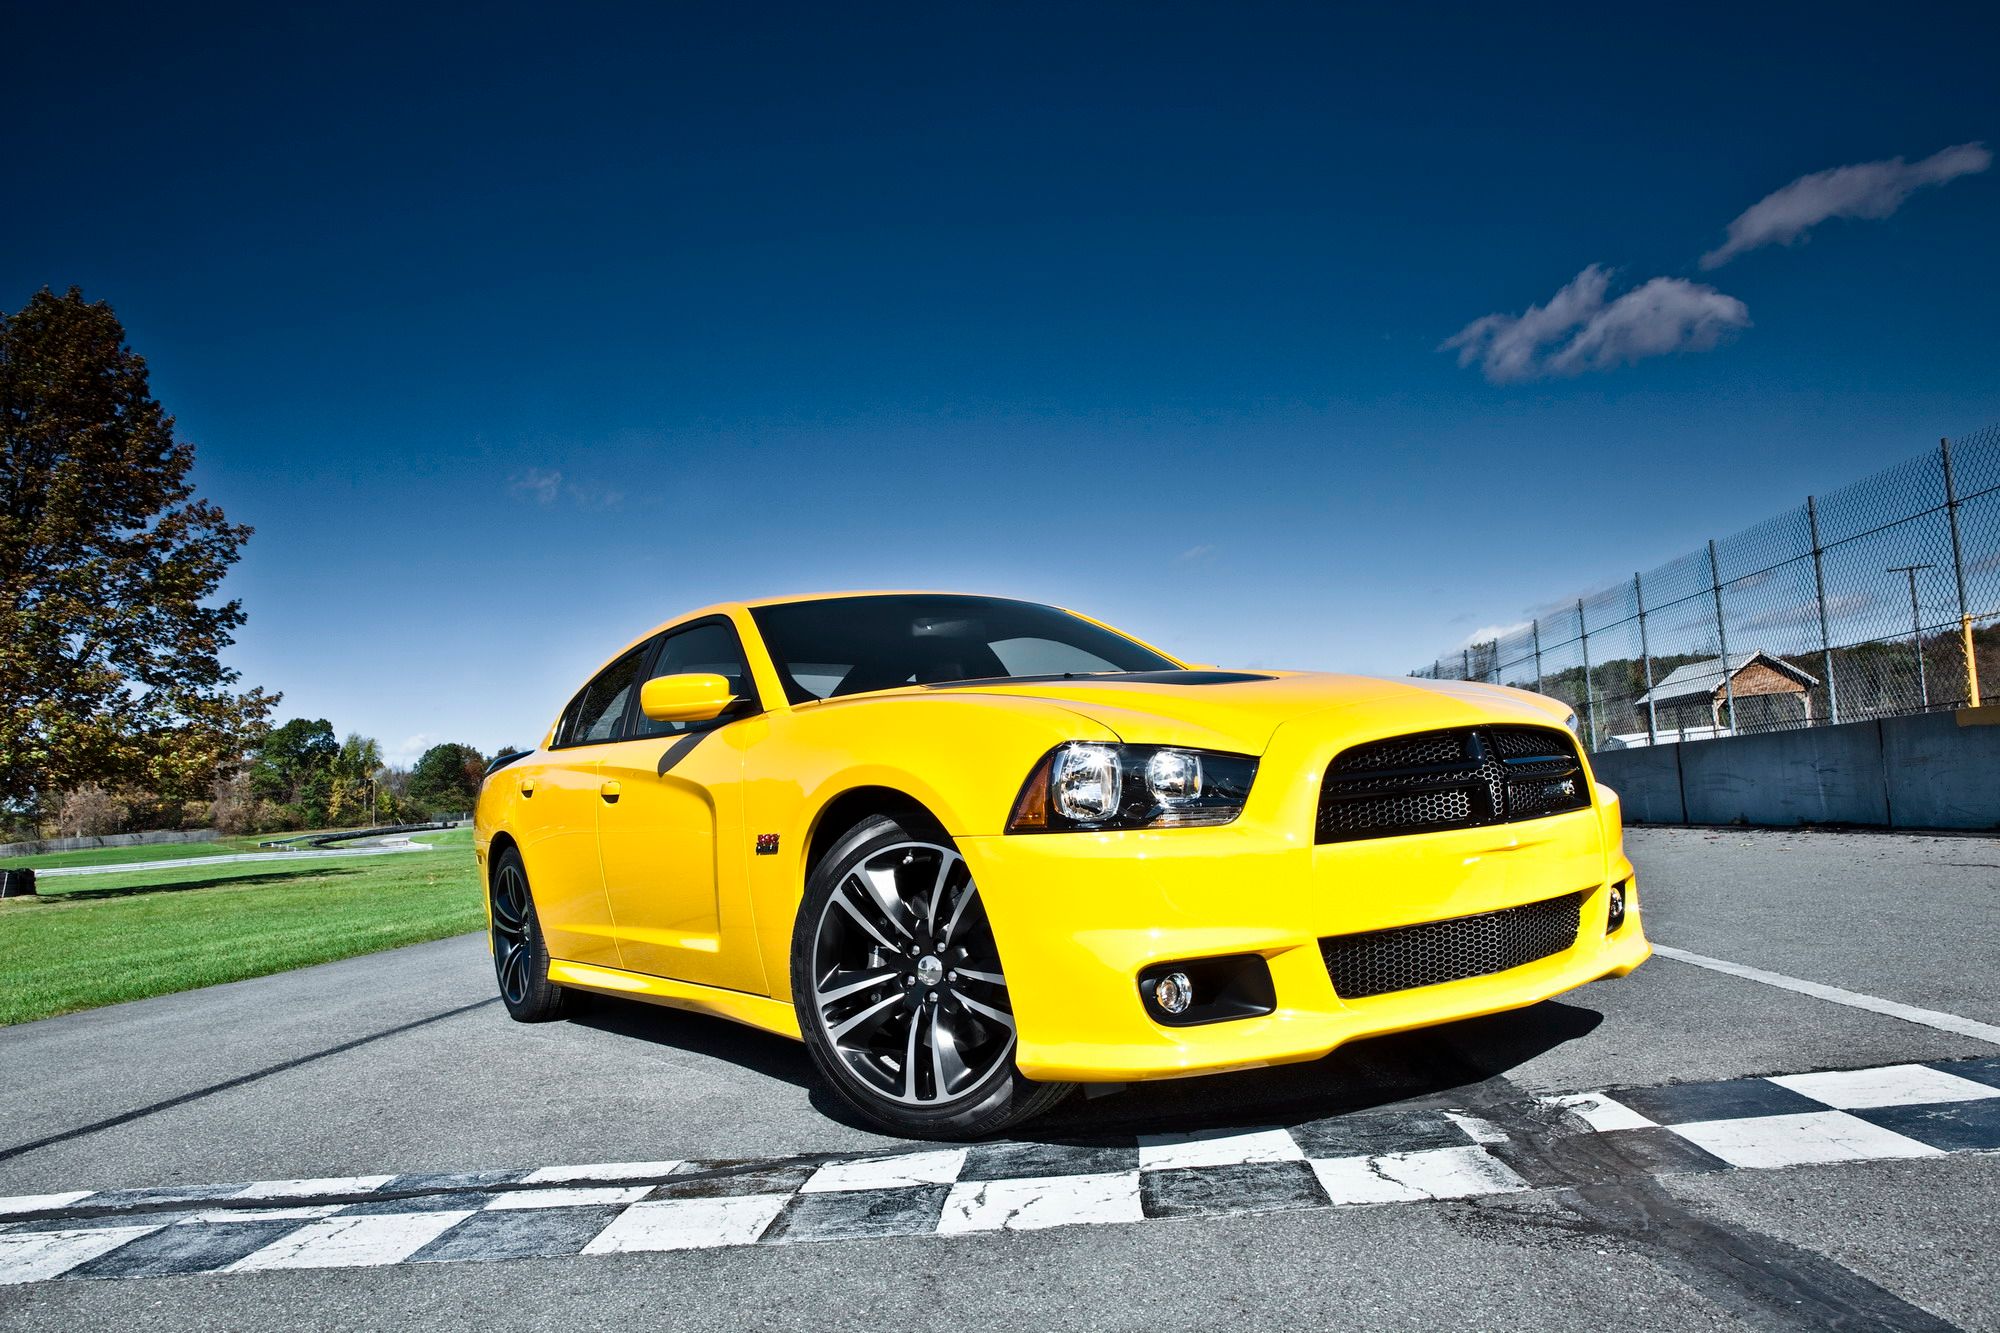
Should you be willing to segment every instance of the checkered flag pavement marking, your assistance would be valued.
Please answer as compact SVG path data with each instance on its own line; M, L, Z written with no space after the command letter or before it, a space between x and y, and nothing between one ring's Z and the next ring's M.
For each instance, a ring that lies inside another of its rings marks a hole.
M1459 1199L1572 1184L1578 1161L1609 1172L1667 1174L2000 1150L2000 1057L1546 1096L1517 1107L1469 1110L1381 1109L1288 1126L1151 1135L1120 1144L993 1143L906 1153L717 1161L624 1162L511 1171L358 1176L160 1189L53 1192L0 1199L0 1284L645 1252L1132 1223L1164 1218ZM1531 1144L1501 1125L1536 1126Z

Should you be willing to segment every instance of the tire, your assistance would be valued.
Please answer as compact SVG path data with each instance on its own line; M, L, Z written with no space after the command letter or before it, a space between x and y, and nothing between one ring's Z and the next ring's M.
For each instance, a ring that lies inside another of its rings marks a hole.
M489 936L499 994L510 1016L518 1022L546 1022L570 1016L580 1008L580 996L547 980L550 958L540 926L524 864L517 850L508 846L494 859L489 888L490 925Z
M801 1032L820 1077L862 1120L889 1133L921 1139L971 1139L994 1134L1050 1110L1073 1090L1073 1084L1028 1081L1014 1067L1016 1034L996 942L971 877L947 834L912 815L873 816L850 831L812 868L794 927L790 971Z

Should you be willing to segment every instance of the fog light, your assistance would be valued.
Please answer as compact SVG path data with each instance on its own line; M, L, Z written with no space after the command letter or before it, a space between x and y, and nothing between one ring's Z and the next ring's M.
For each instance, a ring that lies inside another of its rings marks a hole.
M1176 971L1167 974L1155 983L1153 998L1160 1009L1169 1014L1178 1015L1186 1012L1194 1001L1194 989L1190 978L1184 973Z
M1621 926L1625 916L1626 909L1625 886L1620 884L1612 886L1609 893L1607 921L1607 933L1615 931Z

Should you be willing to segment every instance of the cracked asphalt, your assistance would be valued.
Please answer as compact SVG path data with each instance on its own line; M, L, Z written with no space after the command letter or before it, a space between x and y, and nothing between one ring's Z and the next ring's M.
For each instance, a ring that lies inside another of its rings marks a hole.
M1369 1328L2000 1328L1994 1284L2000 1156L1977 1154L1598 1182L1469 1200L1160 1220L1142 1225L559 1259L278 1272L0 1287L0 1326L26 1328L529 1327L567 1321L602 1326L812 1328L869 1324L1098 1328L1355 1326ZM576 1023L517 1027L497 1009L481 940L470 937L0 1030L0 1194L395 1172L504 1170L544 1164L770 1156L908 1147L847 1123L814 1088L800 1047L692 1015L606 1001ZM1506 1105L1528 1095L2000 1054L1995 1044L1658 957L1636 973L1521 1012L1354 1046L1320 1063L1076 1098L1028 1136L1062 1142L1297 1121L1372 1107ZM2000 842L1987 838L1660 828L1631 833L1649 931L1659 943L1985 1023L2000 1022Z

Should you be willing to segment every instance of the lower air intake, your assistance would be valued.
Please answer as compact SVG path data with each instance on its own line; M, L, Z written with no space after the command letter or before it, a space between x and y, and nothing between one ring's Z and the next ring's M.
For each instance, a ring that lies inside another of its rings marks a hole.
M1336 993L1344 999L1361 998L1498 973L1552 956L1574 945L1579 931L1582 900L1587 894L1579 892L1548 900L1460 918L1322 939L1321 950Z

